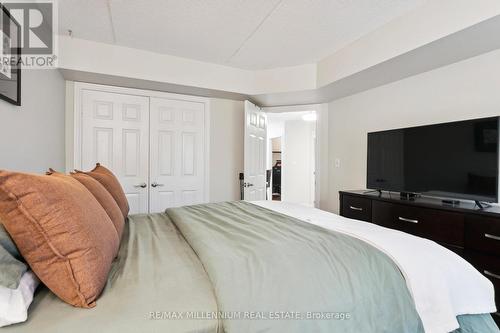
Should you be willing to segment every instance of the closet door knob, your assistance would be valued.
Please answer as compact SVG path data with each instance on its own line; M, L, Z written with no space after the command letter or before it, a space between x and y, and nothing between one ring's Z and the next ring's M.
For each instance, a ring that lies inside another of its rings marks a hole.
M135 188L146 188L147 186L147 184L146 183L142 183L140 184L134 185Z
M164 186L164 184L160 184L156 182L153 182L151 185L153 188L160 187Z

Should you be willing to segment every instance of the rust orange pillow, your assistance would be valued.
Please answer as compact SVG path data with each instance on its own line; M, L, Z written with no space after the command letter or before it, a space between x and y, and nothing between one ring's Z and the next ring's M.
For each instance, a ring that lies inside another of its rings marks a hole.
M96 180L105 187L115 200L120 209L125 219L128 215L129 211L129 204L122 187L115 175L108 169L98 163L97 163L95 168L89 172L84 172L76 170L76 173L83 173L90 176Z
M71 173L70 176L77 180L91 192L104 209L113 223L117 232L119 238L120 240L123 232L125 219L120 209L115 200L112 196L106 189L103 185L93 178L87 174L81 173L75 172L77 173Z
M69 176L57 177L4 171L0 171L0 217L6 229L30 267L45 285L64 301L75 306L89 308L95 306L95 301L104 288L112 263L119 246L118 235L109 217L96 199L81 183Z

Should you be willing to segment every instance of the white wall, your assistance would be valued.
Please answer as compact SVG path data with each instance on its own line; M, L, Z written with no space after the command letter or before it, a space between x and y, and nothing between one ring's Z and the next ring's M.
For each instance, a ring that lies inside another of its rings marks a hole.
M282 201L302 204L312 206L314 205L314 174L315 166L314 135L316 124L315 122L308 122L301 120L287 120L284 124L284 134L282 140L282 160L281 197Z
M366 187L366 148L367 132L403 127L500 115L500 49L486 54L368 91L331 102L328 107L329 111L329 179L328 202L322 208L338 213L338 190L362 189ZM335 168L335 159L340 159L340 168Z
M21 75L22 93L22 106L18 107L0 100L0 169L6 169L19 171L40 173L45 171L50 167L59 170L64 170L65 160L64 142L65 128L64 123L65 86L63 78L57 70L23 70Z
M227 100L221 99L210 99L210 201L214 202L240 200L240 195L238 175L243 171L244 141L244 103L240 101Z
M277 138L282 136L284 132L284 120L280 120L274 119L271 114L269 117L268 115L268 127L267 129L268 139Z

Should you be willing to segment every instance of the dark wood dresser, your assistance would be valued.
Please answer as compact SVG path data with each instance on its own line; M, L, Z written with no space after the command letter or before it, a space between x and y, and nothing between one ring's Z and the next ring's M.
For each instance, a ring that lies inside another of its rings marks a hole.
M495 290L497 309L500 308L500 207L493 207L481 210L472 203L460 203L460 205L451 205L443 204L440 200L432 198L401 199L398 193L372 193L366 194L362 191L340 191L340 215L346 217L374 223L383 226L403 231L418 236L427 238L437 242L465 258L490 280L495 285ZM492 316L500 327L500 311Z

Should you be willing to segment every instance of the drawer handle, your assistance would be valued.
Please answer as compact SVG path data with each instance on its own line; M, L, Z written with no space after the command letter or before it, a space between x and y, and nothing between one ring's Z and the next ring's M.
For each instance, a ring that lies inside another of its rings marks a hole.
M359 211L363 211L363 208L359 207L350 206L351 211L352 210Z
M500 280L500 275L495 274L487 270L484 270L484 274L493 278Z
M402 221L406 222L415 223L415 224L419 223L419 221L414 219L410 219L402 217L398 217L399 220Z
M497 236L485 233L484 236L487 238L500 241L500 236Z

